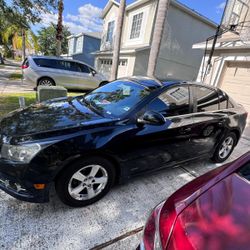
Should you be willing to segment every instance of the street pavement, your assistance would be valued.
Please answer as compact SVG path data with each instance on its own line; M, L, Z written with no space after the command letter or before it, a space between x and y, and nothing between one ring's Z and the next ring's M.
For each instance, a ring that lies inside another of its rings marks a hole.
M176 168L168 169L163 171L138 178L132 180L128 183L114 187L109 194L100 201L88 207L75 209L66 206L59 201L53 189L50 203L44 204L33 204L19 201L0 191L0 249L7 249L85 249L119 249L123 250L135 249L140 240L141 230L150 211L160 202L171 195L175 191L186 183L208 171L220 166L220 164L214 164L209 160L204 160L191 163ZM250 140L242 138L229 160L231 161L249 150L250 150Z

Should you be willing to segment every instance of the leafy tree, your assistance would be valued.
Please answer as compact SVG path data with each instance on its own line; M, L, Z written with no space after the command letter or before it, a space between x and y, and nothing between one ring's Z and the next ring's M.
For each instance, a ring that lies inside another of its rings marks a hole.
M9 21L16 24L20 24L28 22L35 23L40 21L41 20L40 16L42 12L46 12L56 8L57 4L57 0L0 0L0 16Z
M42 29L38 31L38 43L40 48L40 52L45 55L56 55L57 49L56 37L57 33L57 26L51 23L50 26L41 28ZM68 27L63 26L62 31L62 37L61 52L62 54L66 54L68 51L68 42L67 37L71 35L70 30L69 32Z
M12 48L15 50L19 50L23 49L22 45L23 41L23 33L22 35L23 30L21 29L16 25L10 25L1 31L2 37L2 42L6 44L8 44L11 40L12 46ZM38 45L37 38L33 32L32 33L31 29L26 29L25 32L25 40L26 48L34 48L37 52L38 48Z

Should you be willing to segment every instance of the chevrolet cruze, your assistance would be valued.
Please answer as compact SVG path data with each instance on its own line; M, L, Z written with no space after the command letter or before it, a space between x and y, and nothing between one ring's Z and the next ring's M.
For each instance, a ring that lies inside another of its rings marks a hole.
M17 110L9 114L0 121L0 188L9 194L21 200L35 202L48 202L50 188L54 184L58 195L64 203L75 207L86 206L102 198L111 188L114 184L126 181L132 177L145 173L149 174L153 171L190 161L203 157L210 158L217 162L223 162L229 157L240 138L246 124L247 114L244 108L235 102L225 93L219 89L204 85L191 82L175 81L161 81L154 79L139 77L134 77L114 81L95 90L84 96L57 99L32 105L26 108Z

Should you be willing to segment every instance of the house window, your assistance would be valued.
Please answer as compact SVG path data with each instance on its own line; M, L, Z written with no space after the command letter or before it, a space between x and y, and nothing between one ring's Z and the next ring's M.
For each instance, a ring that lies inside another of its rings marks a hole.
M107 33L106 42L112 42L113 38L113 34L115 21L112 21L108 23L108 29Z
M76 51L74 52L78 53L82 53L83 51L83 36L81 36L77 38L76 43Z
M143 16L143 12L138 14L137 14L133 16L132 26L131 30L130 39L140 38L138 37L140 37L140 33L142 24Z
M241 16L243 10L244 4L241 0L236 0L234 4L233 9L231 15L230 22L231 26L233 24L237 25L239 23Z

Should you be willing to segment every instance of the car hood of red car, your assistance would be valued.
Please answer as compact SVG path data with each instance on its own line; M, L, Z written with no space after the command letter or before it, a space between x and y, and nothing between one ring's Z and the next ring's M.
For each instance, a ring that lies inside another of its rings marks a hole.
M184 209L178 216L168 245L168 249L181 249L185 250L190 249L208 249L219 250L223 249L232 250L236 249L241 250L246 250L250 248L250 183L235 173L232 173L202 194Z

